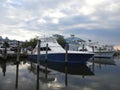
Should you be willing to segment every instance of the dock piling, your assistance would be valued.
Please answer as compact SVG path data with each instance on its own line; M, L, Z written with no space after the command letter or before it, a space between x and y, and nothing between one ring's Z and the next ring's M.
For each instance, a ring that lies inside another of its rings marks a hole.
M20 49L19 42L18 40L17 52L17 62L19 62L20 54Z
M68 76L67 78L68 70L68 44L66 44L65 50L66 48L65 60L65 84L67 87L68 83Z
M36 90L39 90L39 74L40 62L40 40L38 40L38 44L37 55L38 53L37 58L37 70L36 83Z
M68 45L67 43L65 48L66 50L65 59L65 63L68 63Z
M39 90L39 65L37 65L37 70L36 83L36 90Z
M20 51L19 40L18 42L17 50L17 54L16 67L16 80L15 87L17 90L18 86L18 81L19 69L19 61L20 55Z
M40 40L38 40L38 44L37 55L38 53L37 58L37 65L41 64L40 63Z
M94 54L94 48L96 47L92 46L92 50Z
M92 71L94 72L95 60L94 61L95 58L93 56L92 61Z
M17 90L18 86L18 82L19 70L19 62L17 62L16 65L16 80L15 87Z
M46 44L46 52L45 65L45 78L47 81L47 68L48 56L48 44Z
M6 61L7 57L7 46L8 48L7 43L5 40L4 44L4 48L3 59L5 59Z

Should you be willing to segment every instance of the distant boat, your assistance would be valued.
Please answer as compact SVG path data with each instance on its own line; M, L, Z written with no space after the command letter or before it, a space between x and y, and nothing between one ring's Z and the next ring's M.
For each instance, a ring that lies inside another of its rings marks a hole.
M94 44L96 43L92 44L94 43L87 43L83 45L80 45L79 50L82 51L86 51L93 52L94 53L94 57L99 58L112 58L115 53L115 51L112 45L99 45L98 43Z
M93 56L96 57L101 58L99 57L104 58L109 58L113 57L113 56L115 52L115 49L114 51L113 46L109 45L102 45L98 46L93 46L95 55Z
M46 55L46 44L48 44L48 62L57 63L65 63L65 58L66 52L58 43L55 38L51 37L47 37L45 38L41 38L40 41L41 39L40 48L40 58L39 56L40 60L40 63L45 63ZM92 57L93 57L93 55L95 54L86 52L72 51L68 51L68 64L86 64L87 61ZM27 57L29 58L27 59L31 59L36 61L37 63L37 57L38 53L37 52L38 48L38 44L37 44L33 51L33 52L32 56L31 53L28 53Z

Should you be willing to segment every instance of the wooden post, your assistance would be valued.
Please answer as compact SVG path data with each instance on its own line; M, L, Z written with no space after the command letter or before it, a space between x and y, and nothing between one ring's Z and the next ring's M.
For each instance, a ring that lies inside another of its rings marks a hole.
M19 68L19 61L20 55L20 51L19 40L18 42L17 50L17 54L16 67L16 82L15 87L17 90L18 86L18 80L19 70L18 72Z
M31 55L30 59L32 60L33 51L33 47L31 50Z
M48 44L46 44L46 52L45 65L45 78L47 81L47 67L48 55Z
M65 66L65 86L69 85L68 84L68 77L67 76L68 72L68 68L69 67Z
M38 40L38 44L37 55L38 53L37 58L37 65L41 64L40 63L40 40Z
M36 90L39 90L39 65L37 65L37 70L36 83Z
M68 63L68 44L66 44L66 49L65 47L66 51L65 58L65 62Z
M4 56L5 61L7 58L7 46L5 44Z
M92 70L94 73L94 61L95 57L93 57L92 60ZM93 44L92 49L92 51L94 54L95 55L94 51L95 53L95 46Z
M3 76L5 76L6 70L6 60L4 60L1 66L2 68Z
M18 86L18 81L19 69L19 62L17 62L16 65L16 80L15 87L17 90Z
M39 67L40 63L40 40L38 40L38 44L37 42L38 46L37 51L38 56L37 54L37 79L36 77L37 82L36 86L36 90L39 90L39 71L40 65Z
M65 83L66 87L68 84L68 80L67 76L68 72L68 44L66 44L66 48L65 61Z
M94 65L95 67L94 60L95 62L94 58L95 59L93 56L92 61L92 70L94 73Z
M94 54L94 46L92 46L92 50Z
M19 62L20 55L20 51L19 42L18 40L17 52L17 62Z

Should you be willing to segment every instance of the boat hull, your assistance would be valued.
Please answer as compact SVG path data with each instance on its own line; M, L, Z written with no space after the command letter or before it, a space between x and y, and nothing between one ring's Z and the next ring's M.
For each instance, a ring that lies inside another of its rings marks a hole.
M92 54L87 54L73 53L68 53L68 64L86 64L86 62L94 55ZM47 62L60 63L65 63L65 53L50 53L52 54L48 54L47 58L48 56L48 58ZM44 63L46 59L46 54L41 54L39 58L40 59L40 63ZM37 55L29 55L27 56L30 61L30 59L36 61L37 63Z
M95 52L94 57L99 58L109 58L113 57L114 53L115 52Z

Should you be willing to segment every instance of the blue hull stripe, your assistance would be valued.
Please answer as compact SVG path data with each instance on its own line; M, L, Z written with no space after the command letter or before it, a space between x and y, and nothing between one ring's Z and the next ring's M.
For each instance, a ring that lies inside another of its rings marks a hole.
M69 53L68 56L68 63L72 63L70 64L75 63L80 63L83 64L81 63L85 64L93 55L94 54L77 54ZM48 54L48 62L55 62L64 63L65 61L65 53L55 53L53 54ZM32 60L36 60L37 62L37 55L29 55L27 56L29 60L32 59ZM40 57L40 61L46 62L45 61L46 54L41 54Z

